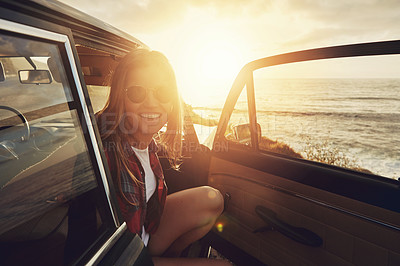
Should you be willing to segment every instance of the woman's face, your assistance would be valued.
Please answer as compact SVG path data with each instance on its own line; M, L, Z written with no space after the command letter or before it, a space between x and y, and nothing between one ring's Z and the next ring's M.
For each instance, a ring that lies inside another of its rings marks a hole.
M174 86L173 82L165 70L161 70L157 67L148 67L138 68L127 72L125 83L125 89L135 86L140 86L146 89L143 101L136 103L131 101L126 93L124 102L125 106L125 112L127 125L135 140L140 141L145 137L147 139L156 133L165 125L168 120L168 115L172 109L172 101L164 102L160 102L156 95L156 91L160 89L167 89L172 95L175 94L173 90Z

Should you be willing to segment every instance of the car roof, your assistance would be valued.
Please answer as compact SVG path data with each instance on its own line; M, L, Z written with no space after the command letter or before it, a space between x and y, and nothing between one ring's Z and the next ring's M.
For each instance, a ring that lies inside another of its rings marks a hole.
M113 26L83 12L82 12L75 8L58 1L52 0L38 0L26 1L2 0L0 2L1 6L33 17L66 27L71 29L76 44L92 47L98 44L99 46L108 47L121 51L121 55L137 47L147 47L148 46L136 38L121 30L116 28Z

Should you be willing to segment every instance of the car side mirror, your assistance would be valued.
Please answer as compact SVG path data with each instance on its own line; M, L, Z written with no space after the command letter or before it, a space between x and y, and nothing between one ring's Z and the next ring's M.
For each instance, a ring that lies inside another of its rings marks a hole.
M52 78L50 72L47 70L20 70L19 72L18 70L19 78L19 79L22 84L49 84L52 82Z
M250 143L251 141L251 127L249 123L245 124L243 124L237 125L233 127L233 134L235 139L240 143ZM261 137L261 128L259 124L257 122L257 133L259 141L260 141Z

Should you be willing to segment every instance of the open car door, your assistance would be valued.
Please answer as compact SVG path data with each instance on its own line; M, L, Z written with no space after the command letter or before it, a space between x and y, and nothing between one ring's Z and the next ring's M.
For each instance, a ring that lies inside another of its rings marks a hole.
M212 149L208 180L210 185L219 189L225 197L226 209L217 224L215 232L224 239L256 259L262 264L275 265L400 265L400 184L397 178L400 172L400 140L398 134L400 127L400 79L399 65L400 61L400 41L390 41L315 49L269 57L249 63L241 71L235 81L223 109Z

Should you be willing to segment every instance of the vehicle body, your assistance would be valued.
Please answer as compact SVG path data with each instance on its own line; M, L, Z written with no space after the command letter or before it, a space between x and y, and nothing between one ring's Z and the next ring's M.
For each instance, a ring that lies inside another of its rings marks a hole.
M0 8L0 123L0 169L1 174L0 207L0 252L2 265L19 264L59 265L63 264L152 265L139 237L129 232L121 216L94 115L105 103L109 88L109 76L119 59L131 50L146 45L132 37L98 20L58 2L48 1L0 1ZM199 242L201 248L196 252L187 249L186 256L206 256L210 246L238 265L400 265L400 181L373 174L374 169L353 169L304 157L294 150L284 146L288 153L265 149L266 142L275 145L277 141L267 139L265 124L266 111L257 102L263 99L257 90L256 70L279 65L336 58L400 54L400 41L383 42L322 48L269 57L251 62L242 69L234 83L222 112L212 145L208 147L199 143L190 112L185 113L184 157L180 173L169 168L167 159L161 156L170 193L193 186L210 185L219 189L225 197L225 210L214 229ZM385 111L394 130L399 126L399 110L395 101L388 104L394 111ZM398 137L395 133L390 143L396 167ZM358 117L351 117L348 127L359 122ZM376 124L384 119L377 113ZM340 116L339 122L346 121L346 116ZM324 113L324 119L334 115ZM291 118L284 123L298 120ZM320 120L325 128L325 120ZM358 134L359 129L350 134Z

